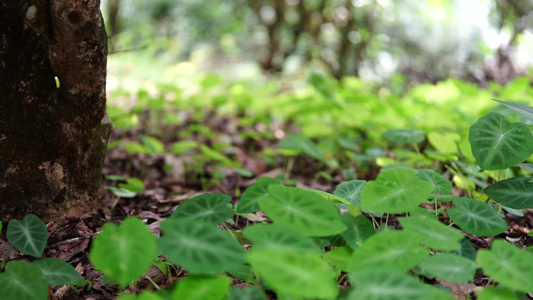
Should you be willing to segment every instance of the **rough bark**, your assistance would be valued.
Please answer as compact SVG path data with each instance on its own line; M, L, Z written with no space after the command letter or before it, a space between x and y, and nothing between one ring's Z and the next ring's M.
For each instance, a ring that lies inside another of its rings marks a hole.
M111 124L105 114L105 92L107 41L99 0L32 0L22 1L0 0L0 220L4 221L33 213L46 219L58 217L77 209L86 209L100 199L101 171ZM56 86L56 77L61 87Z

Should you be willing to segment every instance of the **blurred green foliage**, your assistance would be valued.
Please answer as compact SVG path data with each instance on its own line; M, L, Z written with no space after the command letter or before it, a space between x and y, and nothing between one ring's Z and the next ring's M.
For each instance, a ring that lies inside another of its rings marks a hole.
M175 62L186 60L201 61L205 67L215 71L231 63L254 60L263 71L298 74L302 71L326 72L338 79L347 76L357 76L391 86L400 86L412 82L437 82L451 76L482 84L492 80L504 83L524 72L531 59L519 61L513 57L513 50L523 44L533 43L533 38L526 30L531 28L533 0L454 1L450 0L416 1L364 0L240 0L225 1L198 0L103 0L102 6L106 19L112 52L132 51L143 52Z

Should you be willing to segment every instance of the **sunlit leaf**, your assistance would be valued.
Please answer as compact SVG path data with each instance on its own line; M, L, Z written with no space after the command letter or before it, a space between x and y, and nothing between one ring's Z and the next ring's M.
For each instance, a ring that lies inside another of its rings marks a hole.
M157 247L154 236L143 222L139 219L135 217L127 217L120 226L111 223L107 223L103 226L99 235L94 238L90 253L90 259L95 268L114 279L123 287L144 274L150 267L154 259L157 255Z
M481 201L462 197L455 200L454 203L455 207L449 210L448 213L452 220L454 222L463 230L471 234L481 236L494 236L505 231L508 227L504 220L493 210L491 206Z
M347 271L353 252L351 248L349 247L335 247L335 248L323 254L325 260L338 269L343 271Z
M495 183L483 189L484 193L493 200L509 208L518 209L533 208L533 178L529 177L515 177L507 179Z
M339 209L334 206L334 205L315 193L303 189L277 185L270 185L268 189L270 193L269 197L258 199L259 205L265 214L276 223L290 227L308 236L327 236L340 233L347 228L341 222Z
M400 213L412 210L425 201L433 189L433 185L428 181L417 179L415 171L411 169L401 168L394 168L380 173L375 181L368 182L363 189L361 195L361 200L362 208L369 211L387 213Z
M458 149L456 143L452 137L448 134L442 134L438 132L430 132L428 135L428 140L433 147L438 151L442 153L450 154L454 154L457 153Z
M350 202L351 205L356 206L361 206L361 192L363 188L367 182L363 180L353 180L349 181L343 182L339 184L333 194L343 197Z
M323 298L332 299L340 292L335 280L337 275L325 261L318 254L310 253L300 253L295 251L281 250L264 250L256 251L252 250L249 255L249 259L254 269L260 274L262 279L275 291L288 296L308 298Z
M533 151L533 137L529 128L525 124L509 122L504 116L498 113L490 112L476 121L470 128L469 137L469 141L472 147L472 153L480 167L486 170L498 170L507 168L522 162L532 155Z
M212 277L188 276L180 280L177 287L172 294L172 299L202 300L220 300L224 299L228 292L231 282L230 278L226 276Z
M483 289L476 299L479 300L519 300L519 299L515 293L510 289L501 287L502 286L496 287L489 286L484 288Z
M48 232L45 224L36 216L32 214L27 214L22 221L14 220L9 221L7 228L7 238L13 247L26 254L36 257L41 257L47 242L48 236Z
M479 250L477 258L480 266L483 270L483 272L498 282L506 286L522 292L531 292L533 285L533 255L518 248L511 244L501 240L494 240L491 250L483 249Z
M450 193L452 189L452 185L450 181L443 176L434 171L430 170L418 170L415 176L419 179L424 180L429 182L433 185L433 189L431 193L439 193L446 194Z

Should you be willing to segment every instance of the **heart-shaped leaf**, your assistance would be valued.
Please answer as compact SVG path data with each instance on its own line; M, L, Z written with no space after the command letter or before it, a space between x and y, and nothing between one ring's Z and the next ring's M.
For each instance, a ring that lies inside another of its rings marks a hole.
M280 180L275 178L262 177L249 187L244 192L236 205L236 210L238 214L254 213L260 210L260 208L257 202L260 199L269 196L268 186L272 184L280 184Z
M249 259L253 267L261 276L264 281L278 293L289 296L307 298L321 298L334 299L338 293L339 289L335 281L337 275L325 261L318 254L312 253L300 253L295 251L281 250L264 250L256 251L252 250L249 255Z
M77 272L73 266L69 264L58 258L44 258L34 262L32 266L39 268L46 278L49 285L56 285L60 286L69 284L82 279L81 275Z
M346 299L349 300L357 300L361 299L370 300L380 300L384 299L393 300L416 299L422 300L431 299L432 291L430 286L424 284L418 279L404 273L404 272L392 269L388 269L381 266L375 268L356 271L350 273L350 279L355 286Z
M110 223L104 224L99 235L93 240L93 244L90 253L90 259L95 268L117 281L119 285L123 287L144 274L150 267L154 259L157 255L157 247L154 236L147 227L140 219L133 217L127 217L120 226Z
M406 144L411 144L420 142L424 140L424 133L422 130L406 129L393 129L385 132L381 135L386 139L397 143Z
M372 235L376 232L370 220L363 215L359 215L355 217L350 214L346 213L341 218L342 222L347 226L347 230L341 233L341 236L352 249L355 249L361 246L362 242Z
M244 229L244 235L252 241L254 250L281 249L291 250L299 252L306 252L321 253L322 251L311 239L297 231L292 229L289 227L278 224L256 224L248 227Z
M449 194L452 189L452 185L450 181L443 176L434 171L430 170L418 170L416 174L416 178L430 182L433 186L432 194L436 193Z
M476 265L474 261L449 253L441 253L428 257L419 264L419 268L422 270L423 274L430 278L434 278L436 277L448 281L457 283L470 281L474 279L476 272Z
M452 250L460 249L461 246L459 242L464 236L459 230L449 227L438 221L425 217L413 217L409 218L399 218L398 220L404 229L404 230L418 234L420 238L421 243L433 249Z
M493 200L509 208L518 209L533 208L533 178L529 177L516 177L504 180L503 180L486 187L483 192Z
M290 227L308 236L327 236L337 234L347 229L341 222L339 209L325 199L313 192L307 191L303 189L271 184L268 188L271 196L257 200L260 207L267 216L276 223Z
M226 276L212 277L188 276L180 280L177 287L172 294L172 299L202 300L208 299L211 300L220 300L224 299L228 292L231 282L230 278Z
M349 271L353 271L367 269L370 273L373 268L377 266L395 270L405 271L415 266L429 254L428 251L420 246L419 238L415 234L405 231L383 231L369 237L360 247L354 250L348 268Z
M449 210L448 213L452 220L454 222L463 230L471 234L481 236L494 236L505 231L508 227L504 220L493 210L491 206L481 201L462 197L454 200L455 207Z
M342 197L349 201L351 205L356 206L360 206L361 200L361 192L363 188L367 182L363 180L353 180L349 181L343 182L339 184L334 192L334 194Z
M416 178L416 174L414 170L405 168L393 168L380 173L375 181L368 182L362 190L361 199L362 208L367 211L387 213L393 214L398 213L407 212L414 209L419 205L424 202L433 190L433 186L430 182Z
M267 300L265 293L255 286L249 286L242 289L235 287L231 288L228 296L228 300Z
M235 213L230 202L231 200L231 196L226 194L206 193L189 199L184 202L172 213L171 218L188 219L207 222L215 224L219 224L225 221L234 215Z
M532 155L533 151L533 137L529 128L525 124L509 122L504 116L498 113L491 112L480 118L470 127L469 136L469 141L471 145L473 154L478 164L482 169L489 170L498 170L507 168L522 162Z
M12 246L16 248L20 251L34 257L41 257L46 246L48 236L48 232L45 224L36 216L32 214L26 215L22 221L12 220L8 223L7 232L7 237Z
M3 273L0 273L0 299L7 300L44 300L48 299L48 284L46 279L42 272L37 268L25 262L19 261L12 261L7 264Z
M486 274L505 286L524 292L531 292L533 285L533 255L522 250L513 245L501 240L494 240L491 250L484 249L478 250L478 261L480 266Z
M228 232L218 229L215 224L185 219L170 218L160 223L160 225L163 235L159 240L159 246L163 253L171 262L184 267L191 273L199 275L215 275L224 270L229 270L243 263L245 259L245 251L241 246Z

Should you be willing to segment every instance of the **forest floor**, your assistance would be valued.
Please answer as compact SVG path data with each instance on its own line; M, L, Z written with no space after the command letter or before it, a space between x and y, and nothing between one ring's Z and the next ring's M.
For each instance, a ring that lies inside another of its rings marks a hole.
M232 120L214 115L206 124L216 133L226 135L232 142L236 158L252 176L247 178L230 168L217 170L211 164L207 163L194 171L188 170L188 164L191 160L190 155L158 154L130 154L122 147L116 147L109 150L103 171L104 175L120 175L126 178L134 177L142 179L146 187L143 192L131 198L117 198L112 191L103 188L101 206L79 217L68 218L59 222L48 222L49 241L43 257L57 257L73 265L83 278L91 281L92 288L87 290L82 288L76 290L69 287L55 287L50 290L50 299L114 299L121 293L116 285L102 284L102 274L95 270L89 260L89 252L91 241L106 221L118 223L127 216L137 216L143 220L156 235L160 235L159 222L167 218L180 203L200 193L223 193L232 195L234 200L258 178L266 176L288 178L297 186L322 190L331 193L344 178L340 172L332 171L331 180L324 180L317 176L319 170L312 158L304 155L297 157L289 171L286 161L280 157L275 161L267 163L264 158L255 156L250 149L260 150L266 147L276 147L277 139L260 139L253 142L242 140L240 133L250 128L233 129ZM448 284L457 299L475 299L474 288L486 286L490 281L479 270L474 281L462 284ZM508 214L505 221L513 228L533 228L533 213L529 211L521 218ZM521 246L533 246L533 238L517 229L502 234L507 239L514 238L516 243ZM121 139L125 142L138 140L137 135L142 134L142 130L124 131L114 130L111 142ZM169 277L161 273L157 268L153 267L147 274L159 287L164 288L170 284ZM487 248L491 240L468 235L476 249ZM125 290L129 292L154 288L147 279L141 279L137 285ZM379 172L379 166L360 173L358 179L373 180ZM235 224L230 225L230 229L238 231L251 223L253 218L239 218ZM183 269L173 270L171 280L174 281L186 275ZM13 250L10 254L12 258L32 259ZM161 129L165 131L178 131L191 124L183 124L178 127ZM396 218L392 217L388 219L388 225L399 228ZM268 221L263 214L258 211L256 222ZM103 187L114 186L115 182L104 178ZM170 146L176 140L170 139L162 139L163 144ZM233 286L242 286L244 282L234 279ZM7 243L0 239L0 254ZM459 195L463 191L455 190ZM347 286L347 281L340 284ZM200 143L206 142L199 138Z

